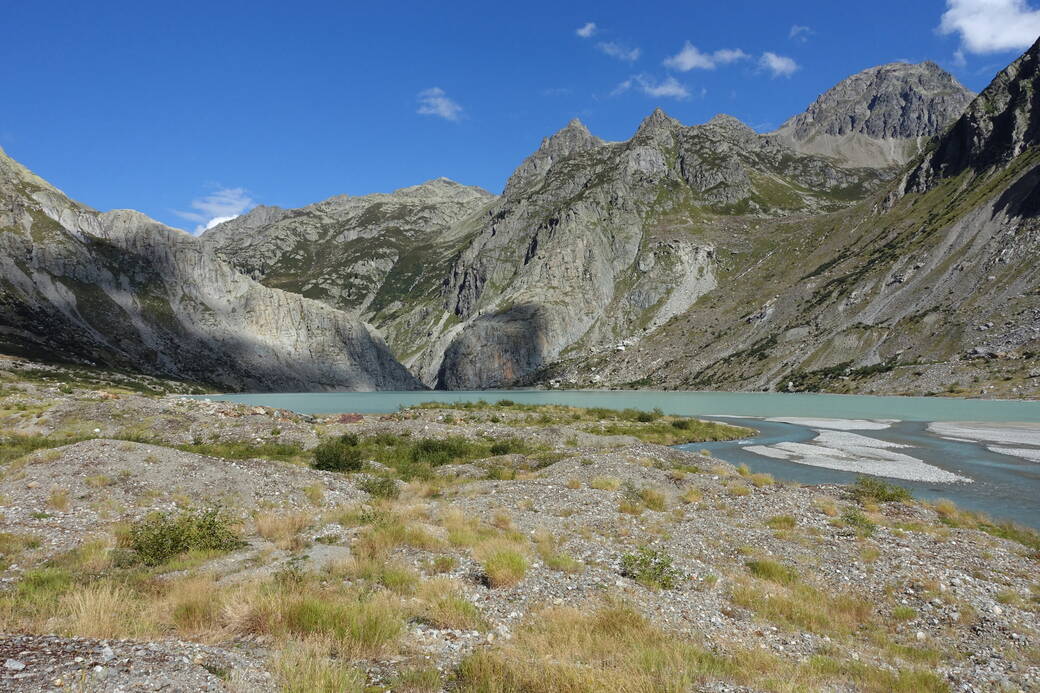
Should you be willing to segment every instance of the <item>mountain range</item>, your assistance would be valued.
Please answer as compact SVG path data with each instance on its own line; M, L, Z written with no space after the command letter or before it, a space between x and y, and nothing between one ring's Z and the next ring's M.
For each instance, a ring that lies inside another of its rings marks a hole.
M97 212L70 199L0 152L0 352L134 369L233 389L270 390L489 388L515 385L928 392L952 385L1033 393L1040 385L1040 284L1038 274L1037 44L975 95L933 63L894 63L865 70L839 83L773 133L760 134L729 115L688 127L655 109L625 142L603 141L574 119L518 165L499 196L442 178L384 195L338 196L296 210L262 206L194 237L130 211Z

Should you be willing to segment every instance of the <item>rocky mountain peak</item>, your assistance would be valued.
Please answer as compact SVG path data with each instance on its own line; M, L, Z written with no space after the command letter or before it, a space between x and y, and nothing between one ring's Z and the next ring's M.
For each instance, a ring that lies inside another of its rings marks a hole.
M961 114L974 95L951 75L931 61L916 64L897 62L866 69L842 81L821 95L802 113L788 120L775 134L797 151L834 157L852 165L884 167L904 164L916 153L917 147L924 139L936 135Z
M554 163L580 152L596 148L604 144L603 140L594 136L578 118L573 118L566 126L549 137L543 139L537 151L522 162L507 181L503 194L507 196L526 189L542 180Z
M682 127L681 123L667 115L661 108L656 108L653 112L642 121L635 134L636 137L645 136L653 136L659 133L669 132L675 129Z

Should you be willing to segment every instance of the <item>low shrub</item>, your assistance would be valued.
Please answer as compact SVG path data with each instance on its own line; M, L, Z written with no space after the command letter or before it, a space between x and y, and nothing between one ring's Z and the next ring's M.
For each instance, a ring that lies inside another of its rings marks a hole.
M179 555L193 550L206 551L231 551L244 545L238 534L232 527L231 519L218 507L196 512L183 512L174 517L166 513L153 513L131 525L126 536L127 547L133 550L140 561L149 566L160 565Z
M647 547L641 547L634 553L623 555L621 559L621 575L633 579L647 587L663 589L673 589L683 577L683 573L672 565L672 559L666 553Z
M448 464L458 459L472 456L478 445L464 438L453 436L440 439L422 439L415 442L412 446L409 453L410 458L413 463L426 464L435 467Z
M853 528L859 536L865 537L870 536L874 533L876 526L864 513L853 508L848 508L841 516L841 522L848 526Z
M527 446L521 440L514 438L506 438L508 439L499 440L491 444L489 451L492 455L501 455L522 453L527 450Z
M394 499L399 496L400 490L395 479L387 477L369 476L362 480L358 485L361 490L374 497L389 499Z
M854 485L849 489L849 493L853 499L862 504L871 501L878 503L891 502L907 502L914 499L912 493L904 487L889 483L873 477L860 476Z
M356 472L362 468L362 455L358 445L358 437L354 434L348 434L338 438L322 441L314 450L314 461L312 465L315 469L324 471L343 472Z

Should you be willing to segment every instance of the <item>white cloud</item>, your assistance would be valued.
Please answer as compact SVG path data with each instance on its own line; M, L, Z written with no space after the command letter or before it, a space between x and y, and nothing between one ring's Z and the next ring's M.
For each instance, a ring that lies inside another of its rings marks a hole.
M174 213L187 220L199 222L194 231L197 234L209 229L218 224L235 218L255 204L244 188L220 188L212 193L191 201L192 212L176 211Z
M763 68L771 72L773 77L789 77L800 68L793 59L770 52L764 52L759 61L759 65Z
M646 75L640 74L632 77L622 82L611 92L611 96L617 96L635 88L648 96L656 98L674 98L678 100L688 100L691 95L687 87L673 77L669 77L659 83Z
M983 54L1025 49L1035 41L1040 33L1040 11L1034 9L1024 0L947 0L947 10L942 16L938 32L946 35L956 33L960 35L962 48L970 53Z
M721 49L711 53L703 53L688 41L686 41L679 53L666 59L663 63L666 67L680 71L685 72L695 69L713 69L719 65L727 64L751 57L739 49Z
M576 30L577 35L582 38L589 38L597 33L597 25L593 22L587 22L586 24Z
M638 48L631 48L615 42L601 42L596 45L602 52L610 56L626 62L635 62L640 56L642 51Z
M431 115L440 117L450 121L459 121L462 116L463 108L455 101L447 96L444 90L438 87L434 87L422 91L418 93L419 106L417 113L425 115Z
M808 38L815 33L809 26L801 25L792 25L789 31L789 39L804 42L808 41Z

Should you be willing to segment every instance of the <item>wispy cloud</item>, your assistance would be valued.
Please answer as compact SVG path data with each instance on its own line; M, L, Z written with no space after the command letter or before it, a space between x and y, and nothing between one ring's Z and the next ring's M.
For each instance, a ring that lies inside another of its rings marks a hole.
M795 24L790 27L789 34L789 39L805 43L815 32L808 26Z
M638 47L632 48L616 42L601 42L596 45L602 52L610 56L626 62L634 62L640 57L641 51Z
M993 53L1024 49L1032 44L1040 33L1040 12L1022 0L947 0L947 9L942 16L938 31L942 34L960 34L962 60L964 51L976 54Z
M194 233L198 234L219 224L235 218L255 205L254 201L243 187L237 188L220 188L205 196L193 200L190 205L194 211L174 211L175 214L183 218L197 223Z
M791 58L771 52L764 52L759 60L759 65L770 72L773 77L790 77L793 73L799 69L799 65Z
M596 34L598 29L596 23L592 22L588 22L574 32L581 38L589 38Z
M722 49L709 53L704 53L688 41L686 41L679 53L666 59L663 63L666 67L682 72L686 72L695 69L714 69L719 65L723 65L749 58L748 54L739 49Z
M463 107L448 96L444 90L438 87L433 87L419 92L418 97L419 107L416 113L435 116L457 123L463 116Z
M690 98L691 94L688 88L673 77L669 77L659 83L648 75L640 74L632 77L622 82L611 92L611 96L618 96L632 89L636 89L646 95L655 98L673 98L679 100L686 100Z

